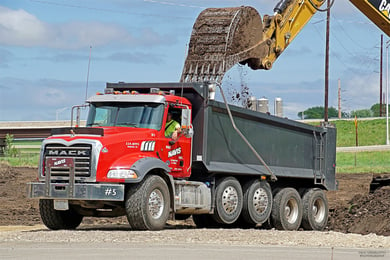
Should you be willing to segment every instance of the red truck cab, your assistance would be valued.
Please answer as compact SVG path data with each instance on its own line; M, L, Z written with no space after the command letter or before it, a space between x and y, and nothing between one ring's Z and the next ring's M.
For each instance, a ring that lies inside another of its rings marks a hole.
M96 175L97 181L108 182L122 182L128 178L137 178L140 173L133 167L140 159L149 157L161 160L169 167L170 174L175 178L183 178L191 176L191 136L187 135L188 120L182 125L183 109L188 113L191 109L191 104L187 99L173 94L156 90L152 94L140 94L136 92L113 93L94 96L88 100L90 104L90 110L87 122L87 127L96 127L104 129L104 136L100 138L103 146L101 152ZM166 124L168 112L172 114L174 119L183 129L178 135L177 141L165 135Z

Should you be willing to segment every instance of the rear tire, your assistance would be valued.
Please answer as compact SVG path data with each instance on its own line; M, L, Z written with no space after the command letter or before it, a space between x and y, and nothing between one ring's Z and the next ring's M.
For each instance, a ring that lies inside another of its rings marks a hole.
M224 177L217 181L215 195L215 212L212 217L219 223L224 224L231 224L235 222L239 218L242 208L243 202L243 198L242 189L240 184L236 178L232 177Z
M241 215L244 221L251 225L261 224L265 222L269 219L272 209L272 199L273 201L271 186L265 181L261 181L256 179L248 182L244 185L243 190L243 207Z
M302 220L302 205L301 198L298 192L293 188L283 188L276 194L274 198L272 211L271 215L272 223L275 228L279 230L286 230L291 231L298 230L301 224Z
M69 229L74 229L78 227L82 222L83 216L77 213L70 205L68 210L63 211L54 209L54 203L52 199L39 199L39 208L40 214L42 221L46 227L52 230Z
M302 227L306 230L314 230L321 231L325 228L327 224L329 211L327 198L323 190L316 188L307 190L302 199L303 208Z
M170 199L168 187L165 181L159 176L151 175L144 178L142 183L134 186L130 186L126 194L125 207L128 221L132 229L139 230L159 230L163 229L168 219L170 210Z

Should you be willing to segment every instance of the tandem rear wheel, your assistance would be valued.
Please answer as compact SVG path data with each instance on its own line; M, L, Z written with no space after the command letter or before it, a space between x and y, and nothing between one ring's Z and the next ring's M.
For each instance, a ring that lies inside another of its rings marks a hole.
M241 185L237 179L233 177L222 177L221 179L217 180L216 184L215 197L215 211L213 215L213 219L218 223L223 224L231 224L235 222L239 218L243 205L243 195Z
M311 189L307 189L302 198L303 207L303 211L302 226L305 230L314 230L321 231L325 228L327 224L329 211L328 202L324 191L318 188L313 188Z
M321 231L325 229L327 223L329 211L327 199L324 191L318 188L309 188L304 191L302 197L299 194L296 189L289 187L276 190L274 198L270 220L265 223L264 227L274 227L279 230L285 230L292 231L297 230L301 227L306 230L312 230Z
M292 188L283 188L278 191L274 197L272 210L271 217L271 222L274 227L279 230L285 230L292 231L297 230L301 226L303 210L302 205L302 201L300 196L296 189Z

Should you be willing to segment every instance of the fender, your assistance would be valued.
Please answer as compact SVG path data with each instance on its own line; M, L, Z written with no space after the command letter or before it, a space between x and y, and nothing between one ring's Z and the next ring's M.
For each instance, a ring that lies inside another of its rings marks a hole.
M153 157L145 157L138 160L132 165L130 169L136 172L138 176L138 178L134 180L131 180L127 181L126 179L126 182L141 182L147 173L154 169L161 169L168 173L172 170L164 163L164 162L157 158Z

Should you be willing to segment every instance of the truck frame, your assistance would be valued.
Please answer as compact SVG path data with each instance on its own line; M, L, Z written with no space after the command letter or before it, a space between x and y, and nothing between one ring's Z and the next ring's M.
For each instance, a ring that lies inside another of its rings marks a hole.
M137 230L156 230L163 229L168 218L184 219L191 216L198 227L217 227L226 226L253 227L257 225L272 226L281 230L296 230L301 227L310 230L321 230L326 227L328 215L328 204L324 190L333 190L337 188L335 177L336 129L329 125L313 126L255 111L226 104L215 100L216 84L207 82L199 83L107 83L105 94L97 94L88 100L90 108L86 127L77 127L53 129L52 135L42 143L38 181L28 184L28 197L39 199L40 212L43 223L50 229L72 229L78 227L84 216L106 217L127 216L131 228ZM165 120L169 111L173 111L181 126L181 133L177 140L164 136ZM239 132L247 139L242 138Z

